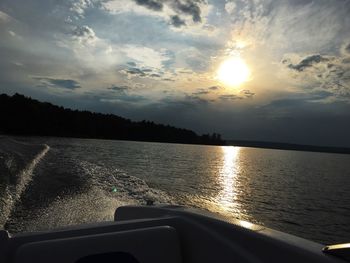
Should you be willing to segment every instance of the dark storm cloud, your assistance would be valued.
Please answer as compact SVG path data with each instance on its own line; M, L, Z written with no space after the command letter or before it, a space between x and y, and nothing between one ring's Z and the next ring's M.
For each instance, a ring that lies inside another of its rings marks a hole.
M154 0L134 0L137 4L148 8L155 11L161 11L163 9L163 5L162 1Z
M68 89L72 90L76 89L81 88L80 84L76 81L71 79L60 79L41 77L35 77L32 79L35 79L40 81L41 85L54 86L60 88Z
M175 16L171 16L170 20L171 18L170 24L174 26L175 27L180 28L178 27L184 26L186 25L185 21L181 19L178 15L173 15Z
M178 0L174 0L172 3L175 9L178 10L183 13L189 15L193 16L192 17L193 22L200 22L202 21L201 16L201 10L199 6L198 7L198 2L200 2L201 1L192 0L188 0L184 2L182 2Z
M154 11L162 11L163 9L164 3L166 3L176 12L180 15L187 15L192 17L193 22L198 23L202 21L201 14L201 10L198 3L205 3L201 0L187 0L183 1L177 0L168 0L164 1L160 0L134 0L138 5L143 6ZM176 15L171 17L171 22L175 27L179 27L185 25L184 21L180 17Z
M297 64L290 64L287 66L291 69L293 69L300 72L305 70L306 69L311 67L318 63L328 61L329 59L322 56L318 54L314 55L311 55L303 59ZM286 63L286 61L283 62Z

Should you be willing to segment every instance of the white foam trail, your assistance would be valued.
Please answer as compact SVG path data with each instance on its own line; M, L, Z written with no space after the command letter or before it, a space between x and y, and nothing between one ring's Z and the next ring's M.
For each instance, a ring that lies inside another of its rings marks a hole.
M80 164L84 170L88 180L90 180L90 188L86 191L61 197L57 196L55 200L48 206L42 209L30 218L23 221L20 232L48 230L59 227L78 224L108 221L113 220L114 211L118 206L129 205L146 204L146 200L152 200L155 204L160 203L165 203L170 204L174 203L171 197L164 192L160 190L149 187L145 181L136 177L127 174L119 170L114 170L91 163L82 161Z
M2 198L6 199L1 201L5 203L1 205L1 209L0 226L2 229L12 211L15 206L15 204L20 198L22 194L31 180L32 180L33 172L38 163L41 161L50 149L49 145L44 144L44 149L39 152L30 163L21 170L18 175L19 179L17 183L14 185L9 184L5 186L5 190L4 192L5 196Z
M44 148L41 152L37 154L33 160L19 175L21 179L19 183L15 186L16 200L18 200L21 196L23 192L28 184L32 179L33 172L38 163L42 160L42 158L46 155L50 148L49 146L45 144L44 147Z

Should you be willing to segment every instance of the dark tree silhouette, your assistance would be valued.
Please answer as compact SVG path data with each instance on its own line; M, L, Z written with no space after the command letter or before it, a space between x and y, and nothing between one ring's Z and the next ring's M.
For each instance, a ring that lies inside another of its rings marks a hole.
M13 97L5 94L0 95L0 132L6 134L69 137L112 139L177 143L198 144L221 145L225 144L220 135L215 133L212 135L205 135L199 136L194 132L190 130L177 128L167 125L158 124L148 121L135 122L115 115L97 113L67 109L45 102L41 102L16 93Z

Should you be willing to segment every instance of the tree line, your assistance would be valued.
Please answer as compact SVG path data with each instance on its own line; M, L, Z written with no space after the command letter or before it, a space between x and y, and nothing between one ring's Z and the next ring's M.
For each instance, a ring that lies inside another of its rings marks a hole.
M222 139L220 134L215 133L211 134L198 135L193 131L147 121L136 122L111 114L104 114L87 111L71 110L45 102L41 102L37 100L15 93L12 97L5 94L0 94L0 132L6 134L20 135L51 136L64 137L87 138L110 139L176 143L218 145L224 145L225 143Z

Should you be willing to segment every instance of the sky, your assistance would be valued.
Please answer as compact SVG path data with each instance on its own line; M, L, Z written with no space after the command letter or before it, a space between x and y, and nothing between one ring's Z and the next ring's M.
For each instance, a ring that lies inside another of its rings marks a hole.
M272 141L331 146L350 146L350 0L231 0L44 0L1 0L0 8L0 93L14 94L19 93L67 107L114 114L135 120L148 120L194 130L199 133L217 132L227 139Z

